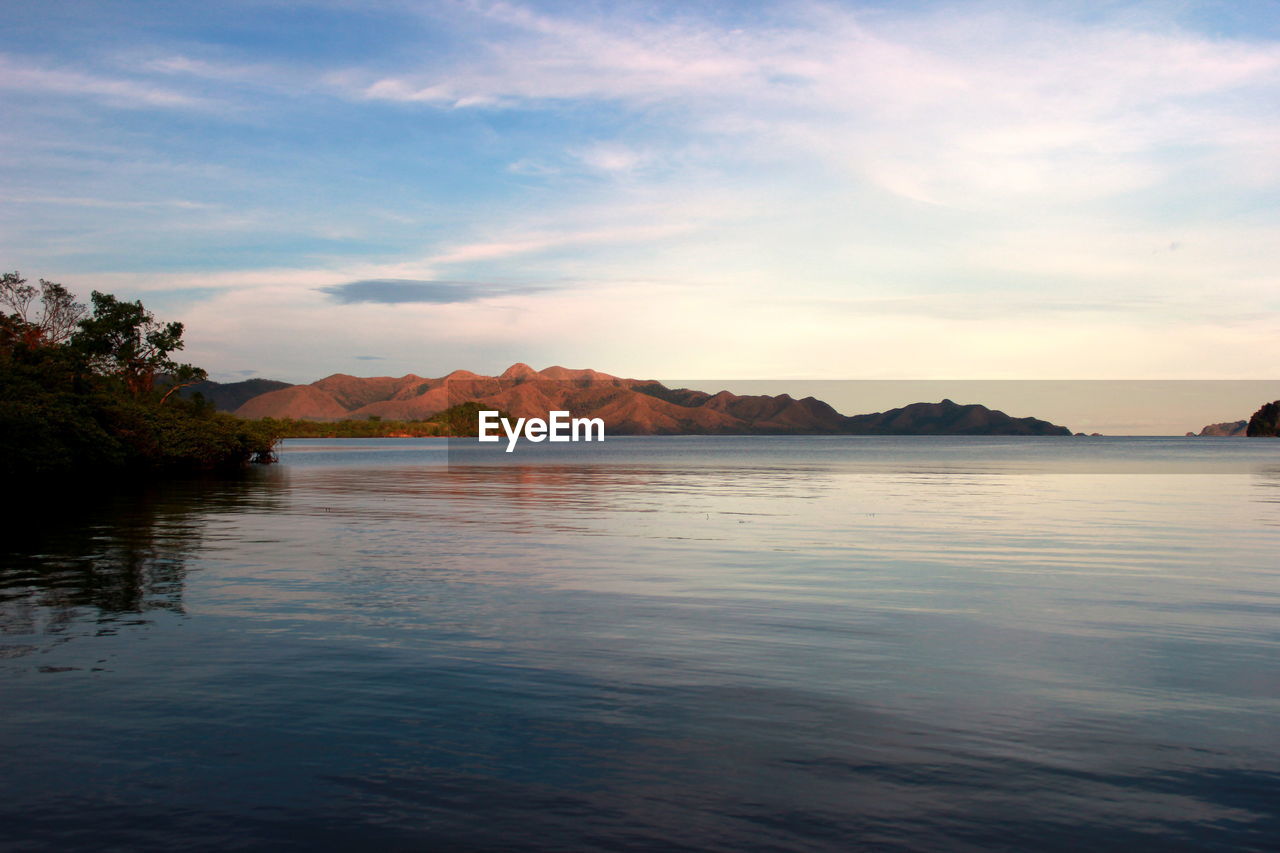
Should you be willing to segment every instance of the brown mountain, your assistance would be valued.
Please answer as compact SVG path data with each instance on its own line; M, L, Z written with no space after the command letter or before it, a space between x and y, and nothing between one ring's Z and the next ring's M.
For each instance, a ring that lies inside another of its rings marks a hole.
M459 370L437 380L418 376L359 378L339 373L308 385L293 386L262 394L245 402L235 413L246 418L275 417L326 421L377 416L385 420L422 420L459 403L474 401L517 417L545 417L550 410L565 410L577 417L601 417L610 435L714 434L944 434L1069 435L1069 430L1032 418L1017 419L979 405L960 406L948 400L935 404L917 404L883 413L847 417L813 396L797 400L789 396L738 396L725 391L714 394L686 389L670 389L654 381L622 378L594 371L552 367L538 371L524 364L513 365L496 378Z
M350 416L351 412L330 393L314 385L297 385L255 396L234 411L237 416L248 418L273 417L318 420L339 420Z

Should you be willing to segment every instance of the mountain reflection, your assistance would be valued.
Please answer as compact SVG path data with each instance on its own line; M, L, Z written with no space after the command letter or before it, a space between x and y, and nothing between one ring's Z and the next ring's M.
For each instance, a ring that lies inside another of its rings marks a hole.
M191 558L202 548L204 529L218 514L242 509L270 507L281 479L270 474L226 480L195 480L161 484L142 484L111 492L66 495L32 504L14 519L14 529L0 546L0 658L21 658L82 635L111 635L125 626L148 624L161 614L183 615L185 584Z

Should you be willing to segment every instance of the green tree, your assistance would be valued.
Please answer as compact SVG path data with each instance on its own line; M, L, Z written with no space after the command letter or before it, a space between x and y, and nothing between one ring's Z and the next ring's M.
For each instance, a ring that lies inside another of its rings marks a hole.
M100 375L117 378L134 397L148 395L155 387L158 376L168 377L169 387L161 402L177 389L207 379L207 374L203 369L174 361L171 354L184 348L183 336L184 326L181 322L159 323L140 301L130 302L118 300L115 296L92 291L92 314L79 322L79 330L71 338L71 345L84 356L91 371Z
M175 361L172 354L182 348L182 323L160 323L138 302L123 302L110 295L93 292L93 312L88 316L63 285L41 280L38 289L16 273L0 275L0 477L51 475L84 477L105 472L130 473L238 467L250 461L272 461L280 430L271 423L245 421L215 410L202 400L184 400L173 392L206 376L202 369Z

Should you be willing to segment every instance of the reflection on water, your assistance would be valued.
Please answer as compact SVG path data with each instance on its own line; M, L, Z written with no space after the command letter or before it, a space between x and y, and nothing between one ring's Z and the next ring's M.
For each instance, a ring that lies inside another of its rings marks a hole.
M1275 556L1280 515L1280 466L1268 446L1239 441L1224 463L1184 444L1110 443L1089 455L1072 443L1001 452L991 442L936 440L934 444L781 439L618 441L592 457L460 458L440 442L294 443L279 467L237 481L185 483L65 509L59 525L28 524L7 544L0 576L0 777L7 781L0 819L15 842L64 847L591 849L1073 849L1099 847L1269 849L1280 830L1280 593ZM1102 474L1100 460L1142 459L1124 474Z
M269 511L272 504L258 486L272 482L267 477L257 481L217 481L193 480L169 484L132 485L114 493L49 495L29 505L13 508L12 527L0 546L0 659L21 657L47 650L47 646L83 635L102 636L116 632L121 626L150 624L160 612L182 614L187 559L200 550L203 530L215 515L247 506Z

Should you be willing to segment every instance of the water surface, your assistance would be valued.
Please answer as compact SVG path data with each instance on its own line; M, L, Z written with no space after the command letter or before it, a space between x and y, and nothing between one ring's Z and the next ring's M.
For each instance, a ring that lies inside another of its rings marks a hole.
M184 482L47 505L6 536L0 586L0 845L9 849L693 849L704 850L1274 849L1280 818L1280 443L1228 439L683 438L610 440L603 445L476 453L433 440L289 441L279 465L237 480Z

